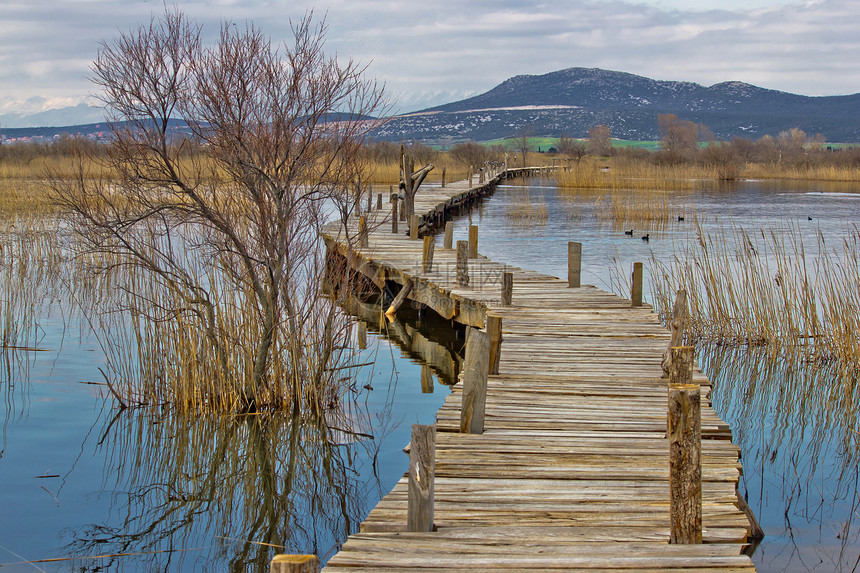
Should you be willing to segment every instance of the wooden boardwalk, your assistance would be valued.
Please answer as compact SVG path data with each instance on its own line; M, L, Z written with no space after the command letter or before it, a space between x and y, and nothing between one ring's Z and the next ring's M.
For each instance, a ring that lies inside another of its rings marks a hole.
M421 273L422 241L409 239L403 222L399 234L392 234L387 211L371 216L369 245L350 254L337 235L325 237L330 249L339 249L356 269L381 286L387 281L415 283L413 297L449 318L480 327L488 310L503 317L500 373L489 377L484 434L459 434L461 399L460 383L438 411L435 462L435 532L407 533L407 481L404 477L376 507L324 569L333 573L357 571L528 571L551 570L626 571L694 570L699 571L755 571L750 558L743 554L751 530L749 520L739 508L736 490L741 468L728 426L717 417L706 398L710 389L706 377L697 370L693 378L702 385L702 437L703 545L669 545L669 449L666 435L667 380L662 378L661 359L670 337L649 307L631 307L630 301L590 286L569 289L566 281L478 257L469 261L470 287L457 287L454 250L436 249L433 272ZM485 186L471 186L464 181L441 188L422 189L416 198L416 211L437 222L439 211L486 191ZM513 305L501 306L500 285L502 271L514 272Z

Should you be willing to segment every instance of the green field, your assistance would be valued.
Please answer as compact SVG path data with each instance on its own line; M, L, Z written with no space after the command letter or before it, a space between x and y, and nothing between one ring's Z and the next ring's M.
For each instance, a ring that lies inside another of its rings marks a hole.
M537 151L546 152L552 147L558 144L559 138L537 136L529 138L530 148L531 151ZM612 143L614 147L624 148L633 147L639 147L651 150L657 150L659 147L659 142L655 141L638 141L617 139L613 138ZM482 144L490 146L498 145L514 151L514 138L510 137L481 142ZM580 139L580 141L587 141L587 139Z

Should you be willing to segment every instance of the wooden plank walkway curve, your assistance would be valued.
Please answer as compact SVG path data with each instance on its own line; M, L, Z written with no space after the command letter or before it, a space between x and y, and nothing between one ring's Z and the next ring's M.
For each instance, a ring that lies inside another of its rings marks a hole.
M666 435L667 380L662 378L661 359L670 337L649 307L631 307L630 302L591 286L568 288L566 281L478 257L469 261L470 287L457 287L454 250L436 249L432 272L421 273L422 242L392 232L386 212L371 215L369 245L352 253L334 233L325 237L329 247L346 255L351 265L381 287L388 281L416 284L412 296L450 318L480 327L488 310L503 317L500 373L489 377L484 434L459 434L461 390L458 383L437 414L435 469L435 532L407 533L407 481L405 477L385 496L324 569L333 573L360 571L534 571L541 570L636 571L682 570L735 572L755 570L750 558L742 553L751 532L750 523L738 506L739 452L725 423L719 419L708 403L709 382L698 369L693 378L702 385L702 438L703 545L669 545L669 449ZM416 198L416 211L427 221L438 221L440 212L490 190L495 181L476 187L464 181L441 188L422 189ZM513 305L500 306L500 283L503 270L514 274Z

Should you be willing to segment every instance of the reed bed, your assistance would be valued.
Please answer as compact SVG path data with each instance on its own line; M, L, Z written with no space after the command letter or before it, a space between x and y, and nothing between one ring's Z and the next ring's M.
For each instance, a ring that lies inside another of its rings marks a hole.
M677 221L679 217L686 219L691 214L689 208L675 195L662 191L653 189L634 192L623 192L617 191L599 197L596 202L596 213L598 218L606 219L623 228L630 227L648 230L658 230L671 221Z
M625 158L615 158L608 160L586 158L569 169L563 169L555 172L556 183L562 188L594 188L612 190L644 189L649 190L678 191L701 189L703 185L708 185L715 177L712 169L694 165L660 165L641 160L633 160Z
M521 227L528 227L538 225L545 225L548 219L548 211L542 195L540 195L536 200L528 189L518 189L513 193L511 203L505 208L505 216L514 226Z
M653 259L651 263L657 311L665 320L670 314L675 292L681 288L687 290L688 310L688 332L693 339L731 344L767 347L774 352L819 364L835 361L853 369L860 355L860 233L855 225L847 229L841 245L827 246L820 232L813 240L804 238L799 228L789 225L779 229L750 231L732 226L708 233L697 223L697 241L677 247L672 259L665 262Z
M236 411L237 386L249 384L254 356L252 343L262 328L259 310L239 293L228 260L214 261L195 247L200 238L201 229L177 227L162 249L172 248L181 255L183 270L208 287L197 302L184 299L171 277L159 277L109 249L95 251L56 219L39 215L5 219L6 231L0 235L0 295L4 313L0 317L0 351L8 362L40 346L40 322L61 311L63 321L81 320L89 328L107 359L102 372L104 381L119 407L169 405L181 411L201 410ZM348 398L342 370L355 363L357 351L349 338L350 319L333 298L324 297L318 305L318 270L326 268L320 244L315 254L296 273L307 278L288 293L296 311L294 323L279 322L267 385L254 391L257 404L274 409L298 396L304 415L319 418L344 407ZM336 272L329 280L340 281L345 275ZM9 379L22 374L7 371Z
M860 181L860 170L857 166L847 165L819 164L753 163L745 163L740 170L740 176L744 178L757 179L777 179L855 182Z

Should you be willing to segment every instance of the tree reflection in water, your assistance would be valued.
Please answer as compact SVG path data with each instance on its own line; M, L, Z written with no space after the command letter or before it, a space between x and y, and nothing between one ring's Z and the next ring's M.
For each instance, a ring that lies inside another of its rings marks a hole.
M860 494L858 487L858 430L858 373L855 366L788 361L763 350L706 345L700 348L700 363L714 385L713 404L718 414L730 424L735 440L741 448L744 473L742 482L749 502L766 532L765 540L754 556L758 571L856 571L860 562L860 529L857 525Z
M114 491L110 520L66 533L68 554L83 557L108 556L94 561L83 561L91 571L108 569L207 570L266 570L273 553L312 553L326 557L358 524L367 511L368 490L379 487L373 462L378 442L370 437L330 429L334 424L307 421L279 414L192 417L151 410L124 411L117 413L104 427L97 445L106 457L103 490Z

